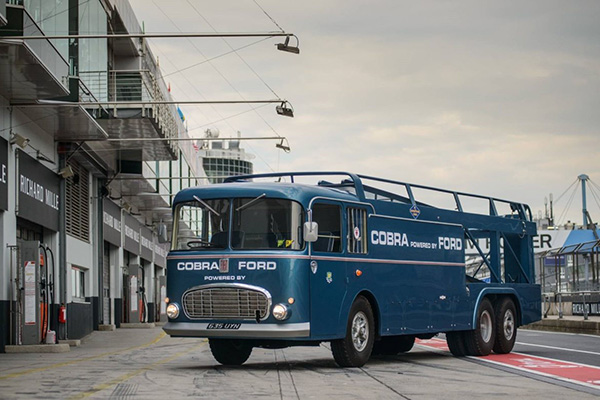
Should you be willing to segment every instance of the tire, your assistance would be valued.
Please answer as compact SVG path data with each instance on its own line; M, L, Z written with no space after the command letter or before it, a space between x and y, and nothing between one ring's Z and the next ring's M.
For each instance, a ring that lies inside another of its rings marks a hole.
M368 361L372 352L375 334L373 312L370 304L364 297L359 296L354 302L350 310L345 338L331 341L331 348L333 356L337 364L341 367L361 367Z
M466 332L462 331L455 331L451 332L446 332L446 339L450 352L456 357L463 357L467 354L467 350L465 342L466 336L465 337Z
M477 311L476 326L474 330L465 332L465 342L468 355L475 356L485 356L490 354L493 348L496 336L495 333L495 325L494 310L491 303L488 298L483 298Z
M225 365L242 365L250 357L253 347L242 340L232 339L209 339L209 345L213 356L218 363Z
M496 304L495 313L495 325L496 333L495 342L493 347L493 351L498 354L506 354L511 352L514 346L516 340L517 332L516 308L514 302L509 298L503 298Z
M396 355L407 352L411 350L414 344L415 340L415 336L388 336L386 337L382 337L381 340L374 342L372 354L375 355Z

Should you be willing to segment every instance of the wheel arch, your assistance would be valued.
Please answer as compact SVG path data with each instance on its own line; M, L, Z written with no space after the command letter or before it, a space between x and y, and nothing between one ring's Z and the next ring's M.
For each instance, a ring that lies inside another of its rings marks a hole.
M376 298L373 293L365 289L356 294L351 304L353 304L356 299L360 296L365 297L369 303L371 307L373 312L374 324L375 336L376 338L380 337L380 324L381 318L379 306Z
M484 288L478 295L473 312L472 321L472 325L473 329L477 328L477 311L483 299L486 298L492 303L492 306L495 306L497 302L506 297L510 298L514 303L517 315L516 317L518 326L521 326L522 316L521 305L516 290L512 288Z

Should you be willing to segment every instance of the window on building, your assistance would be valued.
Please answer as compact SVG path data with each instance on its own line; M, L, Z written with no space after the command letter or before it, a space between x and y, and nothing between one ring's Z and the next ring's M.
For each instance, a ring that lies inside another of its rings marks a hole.
M339 205L331 204L315 204L312 209L313 215L313 221L318 222L318 237L317 241L313 243L313 250L319 252L342 252L341 239L342 226L341 223L341 208Z
M72 294L73 300L78 301L85 301L85 277L86 273L85 269L79 268L81 267L72 266Z
M348 252L358 254L367 254L367 234L366 230L367 222L367 214L365 209L351 207L347 207L347 218Z
M89 231L90 223L90 211L89 176L88 171L75 161L72 160L68 162L75 174L66 180L66 198L65 202L66 216L66 233L76 238L89 243L90 235Z

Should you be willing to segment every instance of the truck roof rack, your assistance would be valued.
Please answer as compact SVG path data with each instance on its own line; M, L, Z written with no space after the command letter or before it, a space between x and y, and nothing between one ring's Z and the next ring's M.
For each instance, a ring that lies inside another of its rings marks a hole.
M452 211L466 212L461 201L461 197L466 198L483 200L488 202L488 216L501 216L498 211L497 203L502 203L508 206L518 219L526 221L532 221L532 214L529 206L525 204L493 197L445 189L364 175L341 171L305 172L280 172L234 176L225 179L225 183L248 181L252 179L277 178L289 178L291 183L296 183L296 177L319 176L347 176L338 183L322 180L318 182L319 186L335 188L345 190L357 196L360 201L364 201L368 198L376 200L382 198L416 206L437 207L428 202L420 201L417 197L414 188L437 193L441 193L452 196L454 202ZM398 186L400 193L376 187L376 183L381 183ZM375 184L366 184L365 181L370 181Z

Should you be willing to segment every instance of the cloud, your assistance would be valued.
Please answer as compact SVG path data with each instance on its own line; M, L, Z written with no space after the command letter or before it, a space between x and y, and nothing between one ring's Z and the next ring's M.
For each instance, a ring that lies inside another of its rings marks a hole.
M215 124L227 136L240 130L244 136L272 136L274 131L289 138L292 154L279 153L272 142L247 142L246 147L260 156L255 161L255 170L346 170L528 202L534 211L543 208L543 197L563 192L582 172L600 182L600 50L597 39L600 35L600 3L592 0L566 4L562 1L496 2L464 1L453 2L411 1L324 0L317 2L287 2L258 0L262 7L285 29L299 36L301 52L298 56L274 51L275 38L240 51L243 58L259 75L260 79L234 54L168 77L176 98L273 98L271 89L294 105L295 119L277 117L271 105L252 112ZM218 31L263 31L277 28L253 2L226 1L193 3ZM163 13L144 0L131 0L137 14L146 21L146 31L211 31L203 18L184 1L173 1L163 9L178 25L170 24ZM165 72L172 72L230 50L221 40L152 41ZM190 127L199 126L248 110L250 106L186 107ZM600 219L600 208L590 199L592 216ZM238 48L252 41L239 39L227 41ZM577 206L573 206L569 218L579 220Z

